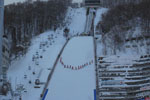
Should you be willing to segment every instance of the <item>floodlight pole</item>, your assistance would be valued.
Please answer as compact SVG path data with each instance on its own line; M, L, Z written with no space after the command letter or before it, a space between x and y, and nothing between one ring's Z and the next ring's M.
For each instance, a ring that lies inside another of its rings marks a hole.
M1 80L3 75L2 74L2 38L4 31L4 0L0 0L0 78Z

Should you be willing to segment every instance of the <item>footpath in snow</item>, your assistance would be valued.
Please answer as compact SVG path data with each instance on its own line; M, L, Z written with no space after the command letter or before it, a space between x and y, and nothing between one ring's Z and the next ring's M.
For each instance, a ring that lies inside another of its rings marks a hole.
M74 37L76 38L72 38L66 46L62 55L61 56L59 61L57 65L54 73L50 83L49 84L48 91L49 89L47 96L46 95L46 100L94 100L94 89L96 88L95 77L94 50L93 42L93 38L91 37Z

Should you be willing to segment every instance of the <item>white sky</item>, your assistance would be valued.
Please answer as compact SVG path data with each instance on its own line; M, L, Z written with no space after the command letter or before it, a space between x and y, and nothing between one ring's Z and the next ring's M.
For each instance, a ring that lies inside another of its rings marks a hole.
M21 2L26 0L4 0L4 3L5 5L10 4L16 2Z
M26 0L4 0L5 5L6 5L16 2L22 2ZM73 0L73 2L82 2L82 0Z

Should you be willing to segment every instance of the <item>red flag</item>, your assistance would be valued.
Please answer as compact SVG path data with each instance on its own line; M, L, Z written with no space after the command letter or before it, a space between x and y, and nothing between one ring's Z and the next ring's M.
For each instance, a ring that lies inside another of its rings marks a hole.
M62 64L63 65L64 65L63 61Z
M86 66L88 66L88 63L86 63Z
M62 62L62 57L60 57L60 62Z
M80 70L82 67L83 66L80 66Z
M80 69L80 66L78 66L78 69Z

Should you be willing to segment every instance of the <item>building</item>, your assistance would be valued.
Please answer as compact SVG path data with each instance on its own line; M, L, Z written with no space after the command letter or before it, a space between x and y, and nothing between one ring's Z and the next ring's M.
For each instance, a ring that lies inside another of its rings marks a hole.
M107 8L112 7L119 5L130 3L138 4L139 3L143 1L144 0L100 0L100 5L103 7L109 7Z
M138 57L134 57L131 59L127 57L127 58L114 57L110 58L106 57L107 58L100 57L98 62L99 62L98 66L99 88L99 100L148 100L145 98L150 98L150 55L143 55L145 56Z
M7 77L7 71L9 67L10 61L9 57L10 55L9 50L10 52L9 48L10 50L9 46L10 48L8 41L8 39L6 35L3 35L2 42L2 66L1 70L2 68L1 76L1 80L0 93L6 95L6 94L8 90L8 85L9 85L11 84L8 84Z
M7 74L6 76L7 72L7 71L9 64L9 46L7 37L4 35L3 36L4 32L4 24L3 26L4 22L4 0L0 0L0 49L1 47L0 52L0 95L6 95L8 90L8 89Z
M84 0L84 3L85 7L92 7L93 8L100 7L100 0Z
M2 49L2 73L4 82L7 82L7 74L6 76L7 72L7 71L9 67L10 61L9 57L10 55L9 50L10 52L10 45L9 47L8 37L5 35L3 35Z

